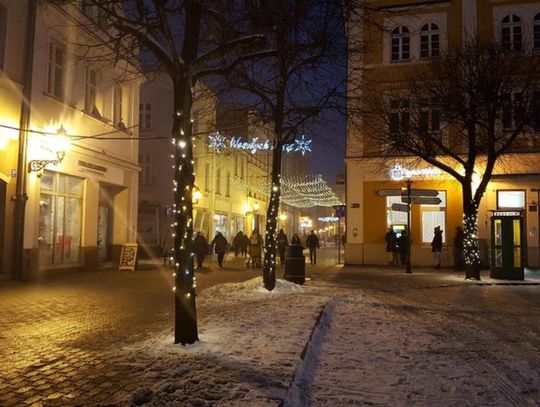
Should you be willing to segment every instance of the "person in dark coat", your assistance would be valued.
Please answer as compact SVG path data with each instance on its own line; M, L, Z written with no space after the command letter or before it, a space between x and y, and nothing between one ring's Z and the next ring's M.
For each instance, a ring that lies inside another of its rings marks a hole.
M282 265L285 263L285 254L286 248L288 245L288 241L287 237L284 232L281 228L277 236L277 246L280 258L280 261Z
M225 254L227 250L227 244L228 244L226 239L222 234L221 232L217 232L216 236L215 237L212 242L213 247L214 245L214 250L218 257L218 261L219 267L223 268L223 261Z
M434 267L438 269L441 267L441 263L442 241L442 231L440 227L441 226L438 226L434 228L434 236L431 244L432 248L432 252L437 265Z
M407 248L408 242L407 235L407 231L406 229L401 232L401 234L397 240L399 254L400 260L401 265L406 265L407 261Z
M244 235L242 231L239 231L233 239L233 245L235 256L235 257L239 257L238 256L241 251L241 248Z
M301 240L297 233L294 233L291 240L291 245L295 245L302 246Z
M462 270L464 266L464 256L463 249L464 233L462 227L458 226L456 228L456 234L454 240L454 266L456 270Z
M263 242L262 238L257 229L254 229L249 239L249 248L250 258L245 266L255 268L261 267L261 258L262 252Z
M247 255L249 243L249 236L248 238L247 234L243 234L242 238L240 242L240 251L243 258L244 256L244 259Z
M194 240L194 251L196 255L197 259L197 267L199 268L203 268L203 262L205 257L208 252L208 243L202 232L199 231L196 236Z
M316 250L320 248L319 241L319 240L312 229L311 234L307 237L306 241L306 245L309 249L310 255L310 261L312 265L316 265Z
M386 247L386 251L388 255L388 260L390 265L399 265L398 253L397 236L395 232L391 227L389 229L385 236Z

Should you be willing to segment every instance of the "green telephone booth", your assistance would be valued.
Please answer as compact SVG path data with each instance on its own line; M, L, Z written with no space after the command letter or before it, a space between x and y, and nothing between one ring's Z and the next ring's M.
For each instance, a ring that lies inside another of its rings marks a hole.
M491 222L491 277L496 279L517 280L524 280L524 265L526 242L522 213L518 211L493 211Z

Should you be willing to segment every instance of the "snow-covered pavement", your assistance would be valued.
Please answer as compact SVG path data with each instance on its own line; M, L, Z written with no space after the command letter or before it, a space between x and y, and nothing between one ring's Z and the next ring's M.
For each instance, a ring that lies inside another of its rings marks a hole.
M476 286L459 282L439 287L392 292L344 288L322 284L309 284L301 287L280 280L274 292L263 291L261 277L246 282L216 286L202 292L199 299L201 342L187 348L171 345L172 331L168 330L122 350L125 362L140 371L138 390L129 394L120 394L116 402L120 404L199 406L361 406L367 405L466 406L540 405L540 286L503 287L495 286Z

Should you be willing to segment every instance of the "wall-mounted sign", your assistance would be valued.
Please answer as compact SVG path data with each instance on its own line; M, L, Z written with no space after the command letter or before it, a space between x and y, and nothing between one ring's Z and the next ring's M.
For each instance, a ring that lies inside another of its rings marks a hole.
M358 203L352 203L351 206L351 208L359 208L360 206L360 204Z
M269 151L273 149L273 147L269 140L261 139L258 137L254 137L248 140L238 137L233 137L229 139L218 133L213 133L208 136L209 147L219 152L221 152L226 149L244 150L254 154L261 151ZM311 139L306 139L303 134L300 138L291 143L283 145L283 151L289 153L298 152L304 155L308 152L311 152Z
M408 179L417 177L436 176L441 176L441 170L437 168L433 167L425 168L407 168L397 164L390 168L389 173L390 178L395 181L400 181L404 179Z

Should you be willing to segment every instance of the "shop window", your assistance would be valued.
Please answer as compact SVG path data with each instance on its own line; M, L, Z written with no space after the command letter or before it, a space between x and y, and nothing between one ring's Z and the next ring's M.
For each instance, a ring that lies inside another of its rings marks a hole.
M45 171L41 178L39 232L38 243L40 260L40 264L47 265L57 265L75 263L79 262L81 237L81 219L82 213L83 179L53 172Z
M395 28L392 32L391 37L391 61L401 61L410 59L410 37L408 28L404 26L400 26Z
M221 232L226 238L228 236L227 231L227 216L222 214L214 214L214 219L213 230L214 236L217 232ZM209 238L213 240L213 237Z
M391 208L394 203L402 204L401 196L390 196L386 198L387 214L387 227L391 227L393 225L407 225L407 213L399 211L393 211Z
M422 243L431 243L434 236L434 229L438 226L440 227L443 233L442 234L443 243L446 242L446 191L438 191L438 197L441 201L441 203L437 205L421 205L422 233Z
M420 38L420 58L427 58L438 57L440 53L440 40L439 27L433 23L429 23L424 25L421 29Z
M51 43L49 46L49 53L48 76L47 93L60 99L64 99L64 87L65 65L65 49L61 46L55 43Z
M503 18L501 26L501 44L504 50L509 51L520 51L522 47L522 36L521 21L519 17L515 15L508 15Z
M525 208L525 190L497 190L497 209L519 209L521 210Z

